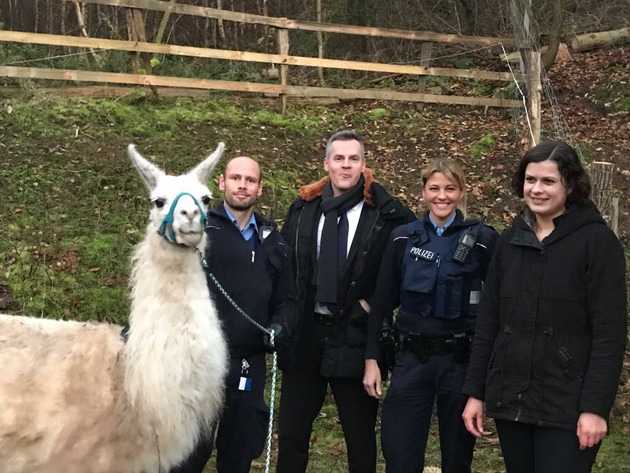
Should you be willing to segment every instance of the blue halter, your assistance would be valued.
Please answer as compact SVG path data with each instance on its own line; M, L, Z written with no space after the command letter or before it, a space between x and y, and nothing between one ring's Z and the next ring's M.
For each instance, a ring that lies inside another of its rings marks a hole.
M164 237L170 243L179 244L176 240L175 232L172 225L174 220L173 215L179 199L183 196L190 196L200 211L201 227L205 228L207 218L204 210L197 200L192 194L185 192L181 192L174 199L167 214L164 218L158 230L158 234Z

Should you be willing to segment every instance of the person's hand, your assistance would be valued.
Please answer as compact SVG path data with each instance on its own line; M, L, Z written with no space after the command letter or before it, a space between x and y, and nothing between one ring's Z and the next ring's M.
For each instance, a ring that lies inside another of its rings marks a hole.
M484 429L484 402L473 397L469 397L463 412L462 417L464 421L466 429L473 435L478 438L488 434Z
M582 450L593 447L601 441L605 436L607 432L607 421L597 414L586 412L580 414L578 419L576 432L579 442L579 448Z
M374 359L365 359L365 367L363 381L363 385L365 390L369 396L379 399L382 395L381 380L381 373L377 361Z
M282 326L277 323L271 323L267 330L274 330L274 342L272 345L270 335L265 332L263 340L267 352L272 353L277 350L280 341L283 337L285 333Z

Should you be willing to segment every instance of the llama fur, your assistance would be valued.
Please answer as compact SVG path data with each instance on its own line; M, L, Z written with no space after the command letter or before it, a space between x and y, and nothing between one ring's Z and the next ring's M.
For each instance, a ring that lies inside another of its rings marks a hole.
M171 177L145 159L130 144L129 155L151 193L152 208L145 238L136 248L132 260L131 294L132 299L127 343L121 338L121 326L88 322L62 321L0 314L0 472L12 473L166 473L190 454L202 434L210 431L221 410L227 361L227 350L215 307L209 293L198 250L204 247L205 239L201 216L206 210L210 192L205 184L223 152L222 142L212 155L187 174ZM183 195L177 203L172 226L177 245L168 241L156 232L179 192L191 193L202 208L189 196Z

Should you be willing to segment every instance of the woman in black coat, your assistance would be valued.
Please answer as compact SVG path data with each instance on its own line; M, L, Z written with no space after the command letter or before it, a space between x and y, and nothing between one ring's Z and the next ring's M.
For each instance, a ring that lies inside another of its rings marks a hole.
M524 211L501 237L487 276L485 292L477 322L471 358L463 390L469 397L463 416L467 429L477 437L484 434L484 412L495 420L508 473L589 473L601 441L607 432L608 416L614 400L623 358L626 330L625 260L621 244L608 228L589 197L590 182L574 150L563 142L547 142L530 149L521 161L513 180L514 191L526 204Z

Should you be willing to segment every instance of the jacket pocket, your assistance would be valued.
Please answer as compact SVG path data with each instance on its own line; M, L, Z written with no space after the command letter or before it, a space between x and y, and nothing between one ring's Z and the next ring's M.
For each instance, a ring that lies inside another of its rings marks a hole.
M346 330L346 343L352 347L364 347L367 339L367 329L368 315L358 301L356 301L351 311Z
M438 269L435 261L429 261L422 259L414 260L412 259L407 261L403 278L402 285L403 290L423 294L431 294L434 289L437 277Z
M486 374L486 391L485 400L492 409L501 407L503 402L504 384L504 379L505 375L503 367L503 361L505 358L505 351L510 342L509 340L511 331L507 326L503 331L499 333L496 339L488 362Z
M579 407L579 401L582 390L582 376L577 364L574 354L565 344L551 336L548 342L547 356L543 359L538 360L540 367L534 374L542 389L542 400L541 407L544 411L544 415L553 421L565 423L572 422L577 418Z

